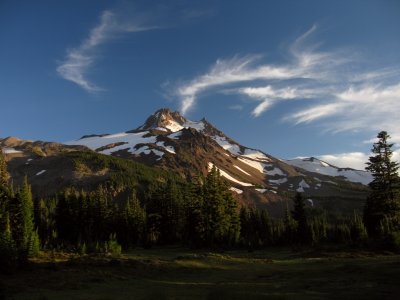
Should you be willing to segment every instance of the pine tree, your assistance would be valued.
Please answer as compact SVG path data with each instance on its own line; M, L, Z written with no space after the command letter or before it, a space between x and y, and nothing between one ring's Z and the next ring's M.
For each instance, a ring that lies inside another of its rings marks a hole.
M373 176L373 180L369 185L370 189L370 193L367 199L364 211L364 221L369 233L376 235L379 233L380 223L385 219L394 224L391 226L398 230L400 229L400 191L398 170L400 165L392 160L393 149L392 151L393 144L389 143L390 136L386 131L382 131L377 135L378 141L374 143L372 151L375 155L370 157L366 169L371 172Z
M4 188L8 189L9 187L9 182L10 176L7 170L7 166L6 163L1 147L0 148L0 188Z
M123 232L120 233L120 236L124 236L123 241L124 239L125 246L130 247L135 245L141 240L144 229L145 223L145 210L141 207L139 199L136 197L136 193L134 191L128 199L123 210L123 214L122 216L124 224L123 225Z
M189 243L190 246L195 247L201 247L205 242L205 234L206 232L205 223L204 204L202 192L202 188L199 180L195 179L187 185L184 195L185 210L185 214L184 241Z
M294 220L291 213L290 212L288 207L287 206L285 213L283 223L284 227L284 231L282 232L281 241L285 244L293 244L297 239L297 224L296 220Z
M1 147L0 150L0 269L3 273L9 271L15 267L17 263L17 250L12 235L10 220L10 200L12 195L10 186L9 185L9 180L10 176L8 172L5 160L3 154Z
M302 244L309 242L309 233L305 208L305 202L303 197L301 193L296 193L294 200L294 208L292 212L292 216L293 218L297 223L297 241Z
M225 237L225 235L228 231L230 226L229 219L226 209L227 209L224 197L224 193L226 189L221 179L219 170L214 165L206 178L203 188L204 206L206 233L206 239L208 244L212 245L220 243Z
M355 244L362 244L367 240L368 236L367 231L362 220L361 216L355 212L354 211L353 217L351 220L350 225L350 229L351 239L354 245Z
M9 220L5 218L9 216L8 212L9 208L10 190L9 185L9 177L10 179L9 173L8 173L6 164L1 147L0 150L0 234L5 231L6 224Z
M37 232L34 227L34 210L31 189L30 185L28 183L26 176L22 186L14 198L10 203L11 209L12 231L12 235L19 253L19 257L21 261L24 261L27 257L36 255L38 251L39 240Z

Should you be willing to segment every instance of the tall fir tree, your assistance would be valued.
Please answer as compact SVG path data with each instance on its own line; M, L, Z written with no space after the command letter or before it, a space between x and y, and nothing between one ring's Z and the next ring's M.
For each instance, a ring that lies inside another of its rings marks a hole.
M292 216L293 218L297 223L297 238L296 236L297 242L298 242L302 244L310 242L309 241L309 234L306 211L305 206L305 202L303 197L301 193L297 192L294 199L294 207L292 212Z
M373 148L372 151L374 155L370 157L366 169L371 172L373 176L373 180L369 185L370 189L370 193L367 199L364 211L364 221L369 232L373 235L379 234L380 224L384 219L392 224L392 227L398 230L400 229L400 191L398 169L399 171L399 164L392 160L393 150L392 151L393 144L389 142L390 136L386 131L382 131L377 135L378 141L373 144Z
M0 148L0 234L6 230L6 224L9 220L8 210L10 194L9 181L10 176L9 175L6 164L1 147Z
M186 186L184 195L185 213L184 240L186 242L192 247L201 247L203 244L204 246L206 229L205 226L204 201L202 192L203 190L199 180L200 179L196 178Z
M224 188L220 176L220 172L214 165L206 177L203 187L204 205L206 232L206 237L207 243L212 245L220 243L223 239L225 234L229 228L229 220L226 211L224 196Z
M10 201L12 196L11 189L9 185L9 180L10 176L8 172L4 156L0 146L0 271L5 272L9 271L16 266L17 258L17 250L12 235L10 220Z
M19 253L20 260L25 260L27 257L36 255L39 250L39 237L34 225L34 209L32 197L31 188L27 181L27 177L25 176L22 186L10 203L12 227L12 235Z
M128 199L123 208L122 214L123 226L123 231L119 234L122 238L124 246L131 247L137 244L141 240L145 227L146 217L144 209L141 207L139 199L136 197L136 193L133 191L131 195Z

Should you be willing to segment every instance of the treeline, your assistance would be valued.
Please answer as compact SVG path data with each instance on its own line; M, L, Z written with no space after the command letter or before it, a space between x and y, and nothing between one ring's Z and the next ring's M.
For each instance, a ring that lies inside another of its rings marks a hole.
M293 209L287 208L284 217L280 219L270 218L267 211L246 207L239 207L226 181L221 178L218 170L214 167L206 177L193 178L191 182L186 182L169 177L164 179L156 177L144 189L138 190L136 185L122 180L120 185L110 184L99 185L94 191L86 191L70 188L49 199L32 200L32 195L27 179L15 192L9 182L9 176L3 156L0 151L0 263L1 267L23 264L28 258L37 254L39 249L48 250L72 251L84 254L94 252L119 254L121 250L139 246L147 248L156 245L181 244L192 248L207 247L221 248L242 247L250 250L273 246L305 246L345 244L360 247L375 245L392 250L400 250L400 209L398 165L391 161L391 145L386 142L388 135L380 132L378 143L374 144L374 151L376 155L370 158L369 169L373 172L374 180L370 185L371 192L367 200L363 216L356 213L351 217L332 216L324 212L306 207L302 194L297 193L293 199Z
M0 266L4 269L8 269L26 263L29 257L35 256L40 251L40 245L39 236L35 225L33 213L33 204L31 191L26 179L21 188L14 192L12 188L8 183L9 177L3 156L0 153Z
M54 199L36 201L34 210L35 220L40 238L42 248L49 249L55 248L82 251L99 251L110 239L115 239L125 249L137 246L150 247L154 245L162 245L180 243L193 247L224 245L234 245L238 243L240 235L240 226L239 209L226 182L219 175L218 170L214 168L206 177L190 184L184 184L169 180L165 182L153 182L140 200L135 191L131 190L125 200L118 202L113 198L112 192L105 186L99 186L94 192L87 192L70 189L60 194Z

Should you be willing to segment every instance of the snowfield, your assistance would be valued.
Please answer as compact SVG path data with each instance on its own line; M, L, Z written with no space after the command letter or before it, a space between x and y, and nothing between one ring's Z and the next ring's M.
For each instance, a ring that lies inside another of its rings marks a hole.
M265 164L258 161L253 160L248 158L240 157L238 157L238 161L239 160L244 163L253 168L258 170L260 173L264 173Z
M297 158L299 159L285 160L286 163L299 168L303 169L307 171L335 177L338 176L343 176L347 180L351 182L357 182L366 185L372 181L372 175L368 172L359 170L347 169L342 169L331 165L315 158Z
M236 179L230 175L226 172L222 170L216 166L215 166L219 171L221 176L224 177L229 180L243 186L253 186L253 184L242 182ZM214 165L213 163L209 162L208 165L208 169L211 170Z
M143 137L149 134L148 130L143 132L135 133L119 133L105 136L101 137L91 137L64 143L67 145L82 145L94 150L111 144L124 142L124 144L108 149L99 152L101 153L110 155L114 152L121 150L128 149L129 152L133 154L137 154L137 150L135 150L137 144L143 144L156 143L156 136L151 136Z
M231 153L236 155L240 155L240 148L237 144L233 144L229 143L225 137L217 136L210 136L213 140L217 142L220 146Z
M22 153L22 151L17 150L13 148L3 148L3 150L2 150L4 154L9 154Z

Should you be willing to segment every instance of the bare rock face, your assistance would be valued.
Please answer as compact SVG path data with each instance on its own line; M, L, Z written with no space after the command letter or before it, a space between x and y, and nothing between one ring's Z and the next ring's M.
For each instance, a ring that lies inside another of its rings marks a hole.
M162 108L147 118L144 124L140 126L137 129L127 132L148 130L160 128L168 129L172 131L179 128L183 128L185 124L188 120L181 115L176 111L174 112L167 108Z

